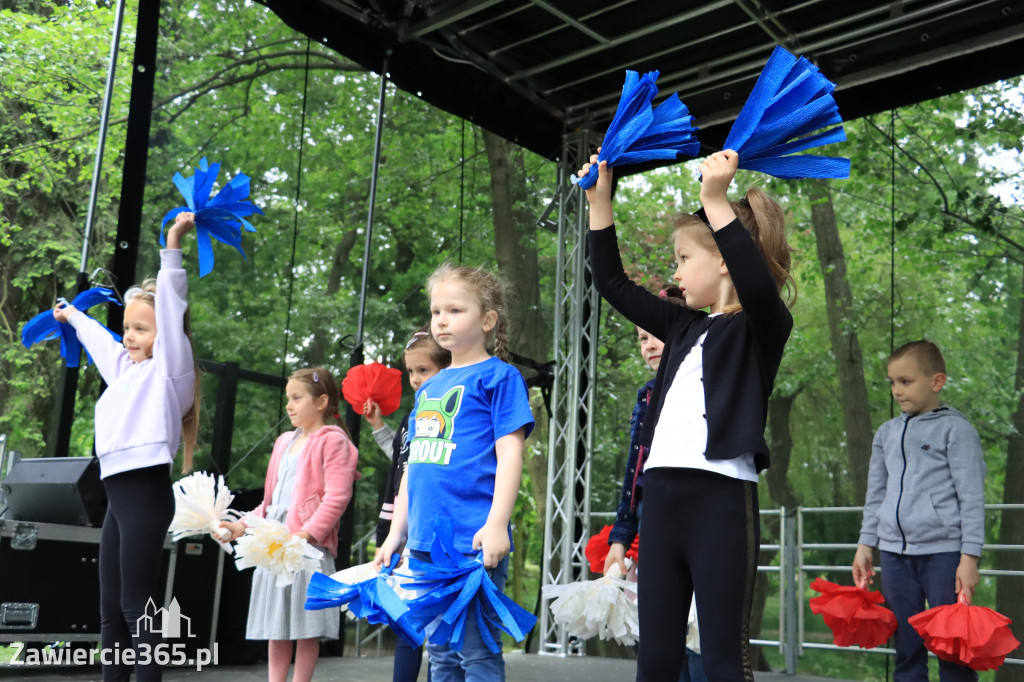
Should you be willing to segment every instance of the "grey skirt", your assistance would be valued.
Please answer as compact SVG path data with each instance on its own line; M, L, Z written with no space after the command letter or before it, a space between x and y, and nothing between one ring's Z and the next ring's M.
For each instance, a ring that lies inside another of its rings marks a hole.
M339 639L340 608L307 611L304 607L307 590L313 571L301 571L291 586L277 587L275 576L264 568L256 568L254 573L247 621L246 638L250 640L294 640L315 638L326 639ZM319 572L330 575L335 572L335 560L325 548L317 546L323 553Z

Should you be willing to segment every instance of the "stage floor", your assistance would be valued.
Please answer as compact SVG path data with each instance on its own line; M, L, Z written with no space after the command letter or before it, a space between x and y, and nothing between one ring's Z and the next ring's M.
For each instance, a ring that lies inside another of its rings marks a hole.
M511 682L633 682L635 673L635 662L621 659L605 659L597 657L565 658L518 654L506 654L506 677ZM390 682L392 678L392 657L379 657L356 659L349 657L321 659L313 680L325 682ZM193 680L232 682L258 682L266 680L266 666L262 664L249 666L220 666L207 668L200 672L186 669L166 669L163 679L169 682ZM25 680L29 682L60 682L101 680L99 668L54 668L46 669L4 666L0 670L0 680ZM754 677L759 682L837 682L821 678L757 672ZM419 679L426 680L425 668Z

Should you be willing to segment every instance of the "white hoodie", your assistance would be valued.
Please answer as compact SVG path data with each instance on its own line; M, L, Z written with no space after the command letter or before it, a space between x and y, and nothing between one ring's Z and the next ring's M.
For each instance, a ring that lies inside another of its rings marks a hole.
M136 469L162 464L171 465L180 445L182 417L192 406L196 379L192 349L183 327L183 317L187 307L187 279L180 250L162 250L155 300L155 312L157 329L152 358L136 363L129 358L128 351L111 337L98 322L80 312L73 315L69 320L108 386L95 406L96 450L100 464L101 478Z

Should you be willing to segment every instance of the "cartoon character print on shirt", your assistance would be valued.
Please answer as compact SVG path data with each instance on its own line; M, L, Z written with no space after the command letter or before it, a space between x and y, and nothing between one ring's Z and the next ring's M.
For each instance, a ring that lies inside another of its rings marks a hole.
M456 386L448 391L440 398L428 398L425 391L421 393L416 409L414 437L410 444L409 464L433 464L448 465L456 445L451 439L455 431L455 423L464 391L464 386Z

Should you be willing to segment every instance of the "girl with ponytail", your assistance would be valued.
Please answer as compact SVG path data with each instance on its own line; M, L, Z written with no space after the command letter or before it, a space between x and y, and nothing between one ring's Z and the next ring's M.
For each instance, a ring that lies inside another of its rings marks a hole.
M95 448L109 505L102 525L99 558L101 641L103 650L136 650L134 672L139 680L160 680L161 669L145 651L153 652L161 642L161 631L138 627L149 600L162 604L164 589L161 579L162 549L174 511L170 469L183 442L183 472L191 470L198 428L200 382L193 351L188 312L186 272L183 268L180 241L194 225L194 213L182 212L167 233L167 248L161 251L161 267L156 281L150 279L125 291L123 343L119 345L99 323L63 302L54 309L54 318L72 325L108 386L95 405ZM128 680L134 668L121 657L103 665L103 680Z
M748 633L759 542L758 473L769 466L769 451L764 436L768 400L794 322L781 293L796 298L781 208L761 191L752 188L740 202L729 202L726 192L738 168L738 153L728 150L709 156L701 166L701 210L676 220L674 239L675 275L687 303L684 309L633 284L624 271L617 244L611 205L612 170L601 161L598 182L586 192L590 205L589 244L595 287L620 313L665 343L640 436L639 468L645 482L631 500L634 511L642 498L643 563L638 595L640 629L637 678L650 682L676 682L684 662L683 641L691 599L695 599L700 629L701 656L706 677L717 682L753 682ZM594 155L579 173L582 178L597 159Z
M416 392L415 408L409 419L409 463L395 502L390 531L374 558L378 565L389 564L393 553L401 553L406 544L415 559L429 562L436 518L439 514L451 519L456 550L472 556L482 549L482 560L499 591L507 579L511 516L521 481L524 443L534 424L524 379L517 369L508 363L506 298L502 281L483 268L457 267L443 264L427 281L431 315L431 332L440 347L451 352L451 364L423 383ZM457 652L444 645L427 644L431 679L437 682L452 680L504 680L503 655L490 653L486 641L502 642L500 630L489 624L490 637L481 634L477 619L468 618L463 648ZM494 357L488 351L488 341L493 337Z

